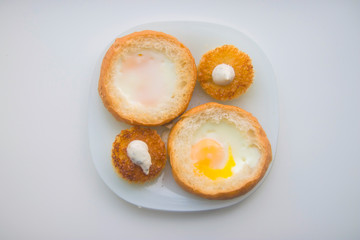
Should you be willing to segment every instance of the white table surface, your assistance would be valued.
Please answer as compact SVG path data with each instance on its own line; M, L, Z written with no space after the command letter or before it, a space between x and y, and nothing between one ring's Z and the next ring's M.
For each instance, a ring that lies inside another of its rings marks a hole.
M360 1L319 1L315 3L296 1L183 1L176 3L168 1L63 1L0 1L0 8L0 184L0 239L360 239L360 155ZM272 63L277 79L279 95L280 127L276 157L272 170L259 190L239 204L219 210L187 213L164 212L138 208L117 197L100 179L92 162L88 143L87 117L90 80L98 59L104 48L116 35L138 24L165 20L189 20L208 21L233 26L251 36L261 47Z

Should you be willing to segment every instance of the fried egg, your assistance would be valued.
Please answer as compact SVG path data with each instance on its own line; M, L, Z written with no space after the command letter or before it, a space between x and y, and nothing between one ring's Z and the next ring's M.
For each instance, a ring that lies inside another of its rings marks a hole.
M223 120L218 123L212 122L207 122L201 125L194 134L192 143L190 156L194 167L194 171L196 174L203 175L213 180L220 178L228 178L238 173L246 167L252 168L256 166L261 156L259 149L255 145L251 144L244 132L237 129L233 123Z

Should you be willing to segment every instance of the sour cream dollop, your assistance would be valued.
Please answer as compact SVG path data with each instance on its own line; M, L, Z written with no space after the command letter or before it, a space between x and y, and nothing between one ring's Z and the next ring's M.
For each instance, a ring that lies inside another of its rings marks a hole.
M229 65L225 64L218 64L214 69L212 73L212 77L215 84L223 86L230 84L233 80L235 76L235 73L233 67Z
M147 175L149 174L149 170L151 165L151 157L149 153L147 144L144 142L140 140L134 140L128 145L127 150L127 154L131 161L135 164L141 167L144 173Z

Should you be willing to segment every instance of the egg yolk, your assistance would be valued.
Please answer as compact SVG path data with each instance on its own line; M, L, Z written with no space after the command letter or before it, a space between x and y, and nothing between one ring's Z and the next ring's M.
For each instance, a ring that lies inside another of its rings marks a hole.
M191 151L191 159L195 162L194 166L199 173L203 174L213 180L219 177L226 178L232 176L232 172L231 168L235 166L235 162L232 153L231 148L229 145L228 154L228 158L224 167L224 163L225 153L223 147L216 141L212 139L206 139L200 140L200 141L193 145Z

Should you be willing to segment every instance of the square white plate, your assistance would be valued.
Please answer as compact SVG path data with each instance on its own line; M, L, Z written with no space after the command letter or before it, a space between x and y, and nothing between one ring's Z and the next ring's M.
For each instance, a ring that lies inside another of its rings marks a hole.
M197 83L188 109L210 101L237 106L249 111L257 118L264 129L272 146L274 160L279 125L277 87L274 72L268 59L258 45L250 38L238 30L225 26L211 23L187 21L175 21L173 22L157 22L144 24L130 29L120 34L119 37L133 32L147 29L165 32L176 37L181 42L189 48L194 57L197 65L203 53L225 44L232 44L249 55L253 63L255 74L254 82L245 94L234 100L226 102L216 101L205 93ZM255 191L262 181L251 191L245 195L229 200L207 200L187 193L178 186L173 179L169 162L160 176L151 183L143 185L130 184L120 178L113 169L111 162L111 148L116 135L123 129L129 128L131 126L118 121L105 109L97 91L97 87L102 59L106 51L107 47L102 56L97 59L98 63L92 79L89 101L88 126L89 142L93 161L99 174L108 187L116 194L123 199L138 206L153 209L171 211L196 211L216 209L232 205L240 202ZM163 131L163 126L154 128L159 132ZM267 173L271 170L270 166Z

